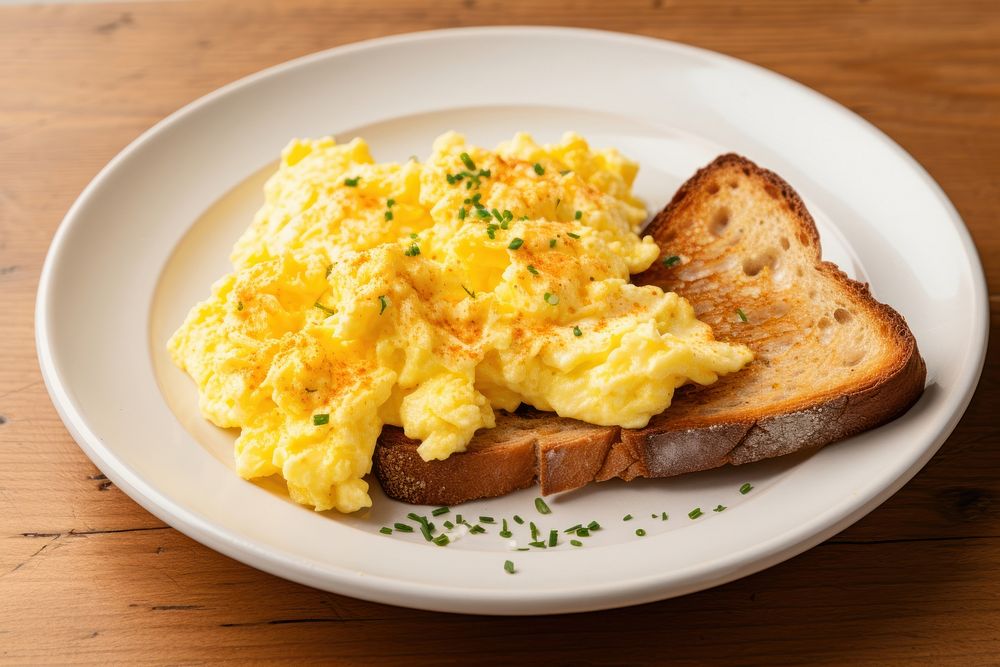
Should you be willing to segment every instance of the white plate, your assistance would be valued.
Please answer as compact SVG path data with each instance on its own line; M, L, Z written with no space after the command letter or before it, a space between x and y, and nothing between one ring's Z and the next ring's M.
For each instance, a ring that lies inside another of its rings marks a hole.
M100 172L69 211L53 242L42 275L37 304L37 347L48 389L71 434L106 475L146 509L196 540L250 565L315 587L386 603L457 612L531 614L592 610L656 600L720 584L773 565L828 538L882 503L925 464L954 427L974 391L986 350L988 313L984 276L973 245L953 205L920 166L886 136L839 105L785 78L731 58L673 43L609 33L551 28L493 28L433 32L369 41L299 59L232 84L182 109L140 137ZM521 514L548 530L597 519L604 527L583 546L510 553L496 530L440 549L415 536L376 532L411 509L378 494L369 514L346 517L316 513L287 501L280 487L247 483L233 473L231 433L212 427L197 414L194 385L165 359L164 342L189 308L227 268L228 250L261 201L260 183L290 137L364 135L380 160L427 154L432 137L452 127L488 146L522 128L547 141L572 128L599 145L615 145L642 164L637 190L656 210L697 167L724 151L736 151L781 174L801 193L819 222L826 256L871 284L876 297L894 305L909 321L928 366L928 388L919 403L898 421L815 454L672 479L600 484L549 501L554 513L543 518L533 510L534 490L460 507L467 516ZM707 512L700 520L686 517L698 505ZM508 557L518 566L512 577L502 567ZM742 497L737 489L748 480L756 489ZM649 517L664 510L671 516L667 522Z

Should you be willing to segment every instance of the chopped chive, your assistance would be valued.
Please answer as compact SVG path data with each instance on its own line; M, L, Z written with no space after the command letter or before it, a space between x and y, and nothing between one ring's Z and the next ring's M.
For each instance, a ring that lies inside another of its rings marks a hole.
M517 524L522 525L523 525L524 521L519 515L515 515L514 514L513 519Z
M459 513L456 516L455 522L459 524L464 523L463 515Z
M492 524L495 523L495 519L493 517L487 516L480 516L478 520L482 523Z
M573 540L570 540L570 544L575 547L580 547L584 544L580 541L575 539L571 539Z
M355 187L359 184L360 177L353 178L347 178L344 180L344 184L349 187Z
M328 278L332 272L333 266L332 264L328 264L326 268L325 277Z
M688 513L689 518L693 520L703 515L703 513L700 507L698 507Z
M329 413L321 413L319 414L313 414L313 425L318 426L325 425L329 423Z
M662 262L663 266L670 267L680 262L680 256L673 255L663 259Z
M450 507L443 506L435 509L431 511L432 516L439 516L446 513L450 512Z
M515 568L514 563L510 560L506 560L504 564L504 569L507 573L511 574L515 574Z
M387 209L384 213L384 220L389 221L393 220L393 212Z
M550 514L551 510L549 507L541 497L537 497L534 502L537 511L542 514Z
M576 210L574 215L574 219L578 220L582 219L582 215L583 215L582 211L578 210Z
M541 548L546 548L546 543L543 541L533 541L528 543L530 544L529 545L534 547Z
M633 515L629 514L626 514L623 518L622 520L625 521L629 521L633 519Z
M539 275L539 271L532 265L527 265L527 270L534 275Z
M748 319L746 315L742 310L741 308L737 308L736 313L744 323L748 322Z
M740 488L739 490L740 494L745 495L754 488L750 483L744 483Z
M532 540L537 540L539 533L537 526L533 522L529 522L529 527Z
M641 537L646 535L646 531L640 528L635 531L635 534L640 537Z
M553 306L557 305L559 303L559 299L558 295L553 294L546 292L543 297L546 303Z
M479 218L487 219L491 217L491 213L487 209L483 208L477 208L477 214Z
M543 166L536 162L533 166L535 173L539 175L543 175L545 171Z
M487 169L480 169L479 174L480 177L485 177L487 178L491 176L491 170Z
M476 294L475 292L470 290L466 287L462 285L463 290L472 298L474 299L476 298Z
M396 522L393 526L397 531L411 533L414 531L413 527L407 524Z
M325 306L324 306L317 301L314 303L314 307L321 310L329 315L335 315L336 311Z
M601 529L601 528L600 524L596 521L591 521L588 525L587 527L589 531L596 531Z
M508 249L515 250L521 248L524 242L521 238L516 237L511 240L508 246Z
M666 512L662 512L661 515L661 520L663 521L667 521L669 517L667 513Z
M578 529L582 527L582 525L581 524L577 524L563 531L566 533L575 533Z
M416 240L419 238L417 233L412 233L409 235L412 240Z
M509 529L508 524L506 517L502 521L502 528L499 535L504 538L509 538L513 535Z
M408 249L404 251L404 256L416 256L420 254L420 247L416 244L412 244Z
M571 232L567 232L567 236L571 237L569 238L577 239L581 238L580 235Z
M445 546L450 543L450 538L445 534L441 534L431 539L435 544L439 546Z
M728 508L727 507L723 505L719 504L713 511L718 513L723 511Z
M448 530L450 530L454 529L455 525L450 521L446 520L443 524Z
M557 546L558 540L558 531L554 529L550 531L548 541L548 546L553 547Z
M396 203L394 198L390 198L388 199L387 200L387 208L390 208Z
M380 305L379 316L383 313L389 305L389 299L384 295L380 295L378 298Z
M481 525L477 524L471 527L469 532L473 534L486 533L486 530Z
M479 202L482 196L482 193L476 193L476 194L472 196L471 201L477 206L479 206Z
M564 176L571 172L573 170L567 169L563 170L560 170L559 173Z
M557 242L555 238L553 238L549 240L549 246L550 248L554 248L556 246L556 242Z
M503 220L500 224L500 229L506 230L509 229L509 221L505 220Z
M504 220L509 222L513 220L513 214L510 210L506 209L502 212Z
M503 217L502 215L497 208L494 207L491 211L492 215L499 221L497 222L503 222Z
M487 234L490 239L495 239L495 232L498 226L491 224L487 226Z
M576 531L576 535L580 537L586 537L590 536L590 532L588 528L584 527L581 528L580 528Z
M574 326L573 331L574 336L578 337L582 336L582 330L578 327L580 326Z
M447 173L446 178L446 179L449 184L455 184L456 182L456 178L454 175L448 174Z
M467 210L464 208L460 208L459 212L458 213L458 217L460 220L464 220L467 214Z
M652 513L651 516L651 518L657 518L657 514L656 513Z
M426 523L427 521L426 517L420 516L413 512L409 512L406 516L410 519L419 523Z
M393 533L392 529L386 526L382 526L384 527L381 527L379 532L388 535Z
M242 301L240 300L239 299L237 306L237 311L241 311L244 309L244 305Z
M476 170L475 164L467 152L462 152L460 157L464 165L471 171Z

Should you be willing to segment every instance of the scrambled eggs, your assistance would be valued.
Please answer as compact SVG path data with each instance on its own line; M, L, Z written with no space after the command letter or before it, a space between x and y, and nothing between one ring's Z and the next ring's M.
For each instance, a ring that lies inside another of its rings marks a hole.
M321 510L354 511L371 505L365 480L382 424L401 425L427 461L462 451L477 429L494 427L494 409L514 410L521 402L595 424L641 427L670 404L674 388L688 381L705 384L750 362L748 348L715 341L708 326L697 320L687 300L654 287L629 284L629 275L646 269L659 255L657 244L636 234L647 213L630 189L638 167L614 150L593 151L582 137L568 133L558 145L541 146L522 133L492 151L468 145L462 136L450 132L437 139L427 162L375 163L362 139L339 145L331 138L291 142L265 188L266 202L231 253L234 271L214 284L210 298L195 306L168 344L174 361L198 383L201 412L216 425L243 429L234 447L238 472L247 479L281 473L294 500Z

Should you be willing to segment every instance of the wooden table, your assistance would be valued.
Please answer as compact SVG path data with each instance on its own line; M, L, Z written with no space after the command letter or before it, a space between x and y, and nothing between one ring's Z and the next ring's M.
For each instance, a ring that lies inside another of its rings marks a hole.
M299 661L313 657L382 664L542 661L546 663L672 661L683 663L985 663L1000 660L1000 439L996 413L1000 390L997 320L1000 290L1000 15L995 2L799 2L743 3L649 1L411 1L165 3L0 6L0 662L106 662ZM633 32L687 42L749 60L799 80L864 115L910 151L945 188L969 226L988 269L994 338L978 393L953 436L924 470L889 502L843 533L793 560L751 577L688 597L623 610L548 618L487 618L429 613L363 602L285 582L221 556L157 521L104 479L66 433L42 385L34 351L32 310L40 268L52 234L69 205L98 170L134 137L173 110L227 82L281 61L348 42L412 30L495 23L564 24Z

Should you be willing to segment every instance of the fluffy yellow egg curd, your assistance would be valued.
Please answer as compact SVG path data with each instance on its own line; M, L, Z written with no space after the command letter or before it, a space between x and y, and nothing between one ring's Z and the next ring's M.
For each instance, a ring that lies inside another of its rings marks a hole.
M198 383L201 412L217 426L242 428L235 445L236 470L246 479L281 474L294 501L322 510L355 511L372 503L364 480L383 424L402 426L407 436L422 441L418 451L426 461L463 451L477 429L494 427L494 409L513 410L522 403L595 424L638 428L669 406L675 388L689 381L706 384L743 367L753 356L746 347L715 341L709 327L696 319L689 302L675 294L629 284L629 275L646 269L660 254L654 240L637 236L647 211L630 191L638 166L614 150L592 150L582 137L569 133L556 145L538 145L525 133L490 150L467 145L463 137L452 132L437 139L426 162L376 163L360 138L342 145L330 138L291 142L265 188L266 202L232 251L233 272L218 280L207 300L195 306L168 344L173 360Z

